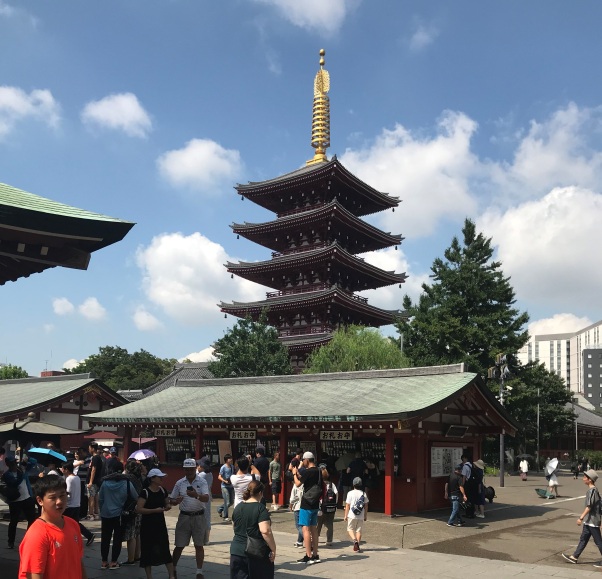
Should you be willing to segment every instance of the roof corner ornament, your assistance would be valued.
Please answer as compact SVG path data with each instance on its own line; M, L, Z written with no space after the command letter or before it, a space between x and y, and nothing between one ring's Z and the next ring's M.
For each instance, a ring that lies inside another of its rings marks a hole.
M321 48L320 53L320 69L317 73L314 80L314 91L311 142L311 146L315 149L314 157L306 162L306 166L327 161L326 150L330 145L330 106L328 94L330 87L330 80L329 73L324 69L325 59L324 60L325 50Z

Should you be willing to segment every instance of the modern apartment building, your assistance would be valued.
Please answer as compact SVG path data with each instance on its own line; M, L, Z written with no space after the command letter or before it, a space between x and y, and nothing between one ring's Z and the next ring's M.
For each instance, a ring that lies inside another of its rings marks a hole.
M518 352L518 358L523 364L535 360L539 360L551 371L555 372L564 379L567 385L573 392L580 393L597 409L602 408L602 320L575 332L539 335L530 336L528 343Z

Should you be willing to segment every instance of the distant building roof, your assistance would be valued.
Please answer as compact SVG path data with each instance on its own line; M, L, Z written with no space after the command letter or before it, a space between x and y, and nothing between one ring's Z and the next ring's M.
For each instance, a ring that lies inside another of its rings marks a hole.
M207 368L209 362L202 362L198 363L182 363L176 364L173 371L167 376L151 386L143 390L121 390L117 392L128 401L139 400L162 391L175 385L181 380L207 379L214 378L213 374Z

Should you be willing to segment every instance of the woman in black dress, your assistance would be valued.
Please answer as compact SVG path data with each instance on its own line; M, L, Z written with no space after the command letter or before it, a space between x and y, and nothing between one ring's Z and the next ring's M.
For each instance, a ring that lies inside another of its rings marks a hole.
M141 545L141 554L140 567L144 568L148 579L152 579L152 567L164 564L168 572L169 579L175 579L174 569L169 544L168 533L164 513L171 508L169 503L167 491L161 486L162 478L166 475L158 469L151 469L148 473L147 477L149 485L141 491L136 510L142 517L140 533Z

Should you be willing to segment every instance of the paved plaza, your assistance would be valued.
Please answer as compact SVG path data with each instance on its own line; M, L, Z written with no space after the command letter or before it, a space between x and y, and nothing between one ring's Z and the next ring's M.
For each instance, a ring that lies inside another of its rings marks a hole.
M448 510L424 514L419 517L411 515L392 518L370 512L366 530L367 541L359 554L353 553L341 519L335 525L335 542L331 548L320 545L321 563L307 566L295 562L303 555L303 551L294 547L293 516L287 512L275 512L273 529L278 547L276 576L284 578L308 577L346 578L352 575L380 579L404 576L414 578L456 577L464 579L470 576L505 578L510 577L578 577L599 576L600 572L591 566L598 559L594 545L588 545L579 565L565 564L559 555L564 550L570 551L577 543L579 532L574 521L583 504L582 483L565 474L561 479L561 499L547 501L538 499L533 489L543 484L543 477L533 477L525 484L516 477L508 477L504 489L498 489L499 481L489 480L489 484L495 484L498 496L492 505L488 505L486 519L471 521L464 528L450 528L445 525ZM205 579L229 577L229 547L232 534L231 526L215 516L210 545L206 548ZM126 576L130 579L143 579L145 575L143 569L126 567L113 572L100 570L99 540L84 551L89 578ZM0 578L11 579L17 576L18 552L5 549L7 521L0 523ZM179 579L195 578L194 550L190 547L185 550L178 567ZM167 518L172 546L177 510L173 509ZM154 568L154 578L165 579L167 574L164 568ZM89 523L90 529L100 532L100 522ZM24 527L21 523L18 538L23 535Z

